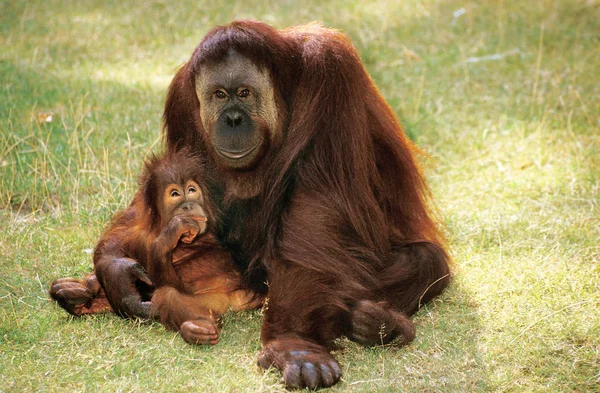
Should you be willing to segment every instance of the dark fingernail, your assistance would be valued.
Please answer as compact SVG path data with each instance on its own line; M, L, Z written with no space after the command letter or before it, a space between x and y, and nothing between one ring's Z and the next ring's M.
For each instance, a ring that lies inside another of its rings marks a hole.
M319 380L316 368L314 364L310 363L304 363L302 370L302 375L305 385L310 389L315 389L319 384Z
M342 373L342 371L340 367L337 362L333 361L329 363L329 366L333 372L334 377L335 379L339 379L341 377Z
M294 363L288 364L284 371L283 376L285 383L288 387L296 388L300 388L302 387L301 383L300 374L301 373L300 366Z
M332 372L329 367L325 364L321 364L320 368L322 381L324 386L331 386L335 382L334 377L332 374Z

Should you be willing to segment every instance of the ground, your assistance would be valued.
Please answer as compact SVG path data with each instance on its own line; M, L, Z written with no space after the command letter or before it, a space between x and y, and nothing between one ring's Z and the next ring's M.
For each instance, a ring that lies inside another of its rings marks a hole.
M600 77L600 2L592 0L480 1L457 0L249 2L181 1L143 1L1 1L0 5L0 267L0 391L171 391L258 392L285 391L276 372L263 373L254 365L259 349L260 311L226 316L220 343L214 347L192 347L157 323L124 320L112 315L73 319L48 300L48 284L57 277L81 275L91 270L91 250L113 212L127 204L134 192L142 158L160 148L161 111L168 82L209 28L236 18L254 18L282 27L316 20L349 34L371 75L413 139L425 153L421 158L454 259L455 278L448 292L416 314L417 338L410 346L365 348L342 339L336 355L344 368L344 379L331 392L600 392Z

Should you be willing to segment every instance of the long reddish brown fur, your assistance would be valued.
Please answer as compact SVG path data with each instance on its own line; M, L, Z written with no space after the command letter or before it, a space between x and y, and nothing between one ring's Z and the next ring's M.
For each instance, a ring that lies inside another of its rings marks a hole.
M255 308L261 304L261 299L251 292L243 290L240 281L240 273L232 261L230 255L220 247L213 234L213 208L207 198L202 204L209 217L207 233L199 235L191 244L179 244L170 254L173 259L165 262L172 265L179 278L175 281L166 283L168 287L154 289L151 298L151 314L159 318L164 325L178 332L183 322L199 318L211 318L218 321L219 316L230 308L239 309ZM108 292L113 285L107 284L102 272L106 265L112 265L114 260L126 258L135 261L150 273L148 285L156 284L164 280L152 276L152 265L163 258L158 255L152 255L152 245L160 234L165 218L160 216L160 208L165 185L193 180L203 188L202 194L209 193L204 186L207 181L204 174L202 161L187 149L182 149L159 158L155 157L146 162L144 171L139 183L140 187L130 206L122 212L117 213L113 222L102 236L95 250L94 263L100 280ZM116 298L109 293L108 299ZM110 279L119 278L109 275ZM124 287L125 282L118 285Z
M364 344L387 342L398 335L405 344L414 338L414 328L407 316L441 292L450 282L450 262L441 233L428 206L429 193L415 156L416 150L364 68L356 51L346 35L314 24L280 31L260 22L239 21L210 30L170 84L164 112L166 145L170 153L186 148L201 156L211 179L207 187L208 197L215 205L215 234L220 245L230 253L245 286L268 297L261 334L264 347L258 363L264 367L274 365L283 370L285 383L293 387L331 386L341 378L341 369L328 350L337 336L344 335ZM259 165L251 171L236 172L220 167L212 158L210 144L200 118L199 102L195 92L195 80L202 68L220 64L232 49L270 73L284 131L270 142L269 148ZM96 272L104 271L114 282L102 282L104 287L128 286L128 282L115 282L124 270L112 256L111 244L115 237L127 235L129 227L148 228L147 223L138 225L143 206L135 198L130 208L121 215L100 241L95 258ZM238 184L250 185L259 193L242 198L226 186L234 177ZM124 302L120 306L136 316L136 306ZM131 254L136 256L138 245L133 240Z
M134 260L147 270L149 246L157 237L161 229L157 206L162 195L157 195L159 178L169 176L196 180L200 184L205 184L201 169L202 161L185 149L178 152L166 155L160 158L155 157L146 161L143 173L139 180L139 188L129 206L125 209L116 213L95 248L93 261L95 266L106 262L111 263L112 259L125 257ZM212 209L207 206L207 210Z
M160 206L163 202L164 188L167 184L195 181L203 190L204 195L209 193L204 187L206 181L201 160L186 148L160 157L154 157L146 162L144 170L139 182L139 189L129 207L117 213L97 244L94 254L95 274L89 275L82 280L68 278L56 280L51 286L50 295L69 312L75 315L91 314L113 310L122 315L136 317L156 317L168 328L179 331L183 322L200 319L209 320L205 325L217 325L220 315L231 308L241 310L260 306L262 299L257 295L242 288L240 274L229 255L218 243L213 234L213 208L206 198L202 201L202 208L208 215L207 233L200 234L189 244L179 243L174 249L163 255L153 255L153 246L166 223L173 217L160 217ZM152 264L163 262L173 267L170 281L166 277L154 277ZM196 342L193 338L184 336L185 341ZM165 249L162 244L156 244L156 249Z
M288 123L281 148L272 150L264 160L269 166L260 172L262 191L256 198L239 200L227 198L226 190L217 184L212 196L222 213L217 219L217 231L220 242L232 251L237 263L246 269L246 278L257 290L268 291L263 283L268 281L269 310L261 333L265 343L281 335L295 334L329 346L335 337L347 333L352 306L359 299L384 300L396 310L410 314L441 291L449 282L449 259L444 249L444 239L437 227L427 203L429 192L415 158L415 149L365 70L356 51L346 36L336 31L313 25L279 31L259 22L239 21L210 31L175 77L170 87L164 113L166 142L171 150L187 145L206 157L208 170L225 179L229 175L211 160L199 115L199 103L194 91L194 80L201 65L217 63L232 48L268 70L286 106Z

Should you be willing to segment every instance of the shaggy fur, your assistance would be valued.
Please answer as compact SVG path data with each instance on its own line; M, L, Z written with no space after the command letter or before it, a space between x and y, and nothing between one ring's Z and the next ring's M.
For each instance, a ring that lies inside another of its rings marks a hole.
M186 145L206 158L208 171L222 181L212 184L210 197L218 206L217 237L244 271L245 282L256 291L269 294L261 336L265 348L261 362L284 369L284 377L290 386L328 386L327 371L316 377L286 377L286 369L294 360L277 354L302 348L302 342L316 344L325 352L337 336L346 335L366 344L380 342L373 330L388 321L386 342L396 335L404 335L402 342L410 341L415 334L406 317L443 290L449 282L449 259L444 249L444 241L427 207L428 191L415 158L415 149L365 70L356 51L346 36L336 31L313 25L279 31L259 22L239 21L210 31L175 77L170 87L164 114L166 143L172 151ZM203 67L218 65L232 48L268 71L285 107L282 143L274 143L258 167L245 173L234 173L211 160L211 147L199 115L199 103L194 90L194 83ZM255 195L239 198L228 187L234 177L260 187ZM279 345L282 340L292 337L293 347Z

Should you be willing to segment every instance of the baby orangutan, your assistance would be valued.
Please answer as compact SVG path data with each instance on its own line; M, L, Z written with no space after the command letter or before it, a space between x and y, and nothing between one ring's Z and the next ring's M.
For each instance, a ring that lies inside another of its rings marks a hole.
M57 280L51 285L50 294L65 310L75 315L91 314L112 309L101 285L106 279L120 279L123 287L135 285L143 299L145 294L149 300L149 316L156 318L167 328L178 332L186 342L193 344L217 344L220 316L229 309L238 310L254 309L261 306L262 298L253 292L242 288L241 277L229 253L221 248L212 231L212 224L208 219L211 208L203 196L202 166L196 157L184 150L150 160L146 165L140 183L140 188L129 208L115 216L115 222L102 237L94 253L95 273L82 280L67 278ZM117 276L106 270L106 266L124 266ZM140 265L147 271L147 275L140 269Z

